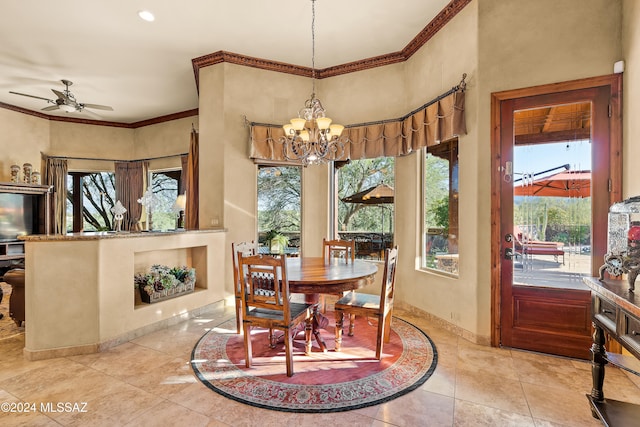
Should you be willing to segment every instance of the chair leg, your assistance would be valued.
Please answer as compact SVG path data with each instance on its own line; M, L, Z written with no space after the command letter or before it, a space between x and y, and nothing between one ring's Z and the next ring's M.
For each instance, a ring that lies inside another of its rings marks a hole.
M387 343L390 341L390 335L392 320L392 311L389 311L385 317L384 332L384 342Z
M382 356L382 352L384 344L384 336L386 332L386 325L387 323L386 316L382 315L384 316L378 318L377 338L376 349L376 358L381 361Z
M237 334L240 334L242 330L242 307L241 305L242 303L240 299L236 298L236 320Z
M349 314L350 320L348 336L352 336L354 335L355 323L355 314L351 314L351 313Z
M313 324L311 319L309 319L305 321L305 352L306 356L311 354L312 344L312 334Z
M268 336L269 346L272 350L273 349L276 347L276 343L277 339L274 333L272 328L269 328Z
M286 372L288 377L293 376L293 357L292 353L293 341L288 327L284 332L285 332L284 338L285 342L285 348L286 368Z
M243 323L244 340L245 354L245 366L250 369L252 360L252 349L250 329L250 323Z
M335 313L335 351L337 352L341 351L342 336L343 330L343 323L344 315L342 310L336 310Z
M313 318L309 318L305 320L305 355L310 355L312 351L312 340L311 335L312 337L313 323Z

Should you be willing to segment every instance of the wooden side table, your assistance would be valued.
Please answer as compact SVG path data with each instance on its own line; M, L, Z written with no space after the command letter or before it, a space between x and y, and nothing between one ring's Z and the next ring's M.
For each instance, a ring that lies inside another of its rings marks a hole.
M605 365L611 364L636 375L640 375L640 295L630 292L627 281L613 280L600 281L596 278L589 277L584 279L585 284L591 289L592 301L592 319L594 328L593 343L591 348L592 358L592 375L593 385L591 393L587 395L590 403L593 416L600 419L607 426L635 426L640 425L640 405L605 398L603 390L605 375ZM628 356L607 352L605 348L605 333L615 340L633 356Z

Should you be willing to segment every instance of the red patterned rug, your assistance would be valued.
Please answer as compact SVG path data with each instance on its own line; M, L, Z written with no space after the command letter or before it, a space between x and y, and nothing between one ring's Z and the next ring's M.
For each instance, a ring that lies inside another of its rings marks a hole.
M294 377L287 377L284 354L284 344L280 342L276 349L269 349L267 331L257 328L252 331L253 360L251 368L245 368L243 337L235 333L235 319L230 319L205 334L196 345L192 353L192 366L197 377L208 387L218 393L237 401L258 407L287 412L310 413L336 412L356 409L379 404L396 398L413 390L421 385L432 375L437 363L437 353L434 344L426 334L409 323L397 318L393 319L390 343L385 343L382 361L375 360L375 336L377 329L376 320L357 318L354 337L343 334L342 352L334 352L334 331L333 312L327 312L329 323L321 332L328 349L326 353L321 352L315 340L312 355L304 355L304 332L299 333L294 342ZM345 332L349 329L345 321Z

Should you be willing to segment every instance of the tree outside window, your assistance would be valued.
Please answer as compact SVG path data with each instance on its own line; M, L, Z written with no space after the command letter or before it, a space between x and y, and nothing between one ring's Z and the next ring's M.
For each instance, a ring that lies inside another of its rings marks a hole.
M106 231L112 229L113 217L111 210L115 203L115 174L111 172L102 172L92 173L72 172L67 175L67 231ZM74 197L74 189L79 192L78 197ZM79 204L74 211L74 203ZM74 223L75 215L79 216Z
M345 198L381 184L386 184L394 188L394 167L395 159L391 157L381 157L372 159L354 160L343 163L336 163L338 187L338 205L337 233L340 238L346 240L356 240L356 257L363 258L382 259L385 248L393 246L394 237L394 203L367 204L343 202Z
M458 206L459 202L458 181L458 140L454 139L427 148L425 154L423 175L424 189L424 238L422 262L423 267L458 275L459 256L458 251Z
M258 241L263 252L271 252L271 240L279 244L274 246L274 250L282 251L288 253L299 253L301 229L301 166L271 166L259 165L258 170L257 182L258 230Z
M176 228L177 212L173 209L178 195L179 184L181 176L181 169L176 170L156 171L151 171L151 183L150 187L153 193L156 197L157 203L152 213L153 223L153 228L159 230L168 230Z

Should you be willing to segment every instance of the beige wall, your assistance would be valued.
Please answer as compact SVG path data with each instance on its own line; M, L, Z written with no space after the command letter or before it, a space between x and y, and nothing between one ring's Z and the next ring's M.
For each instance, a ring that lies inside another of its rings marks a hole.
M16 164L21 166L25 163L32 163L34 170L41 171L41 152L45 152L49 150L49 124L48 120L41 119L34 116L24 114L5 109L0 108L0 147L2 154L0 157L0 182L9 182L11 177L10 172L10 166ZM22 179L22 172L20 176Z
M396 242L399 248L397 283L398 300L412 305L474 334L487 335L489 330L479 325L478 318L489 317L489 312L479 314L478 295L481 290L476 278L479 268L487 268L478 264L477 230L483 228L477 216L477 206L479 202L476 189L479 164L477 160L479 149L476 118L478 109L477 84L477 2L472 2L464 9L406 63L405 69L407 93L406 113L459 84L463 73L467 73L466 118L468 133L459 138L460 178L460 226L459 249L460 255L459 278L452 278L419 269L421 252L422 215L421 152L397 159L396 168Z

